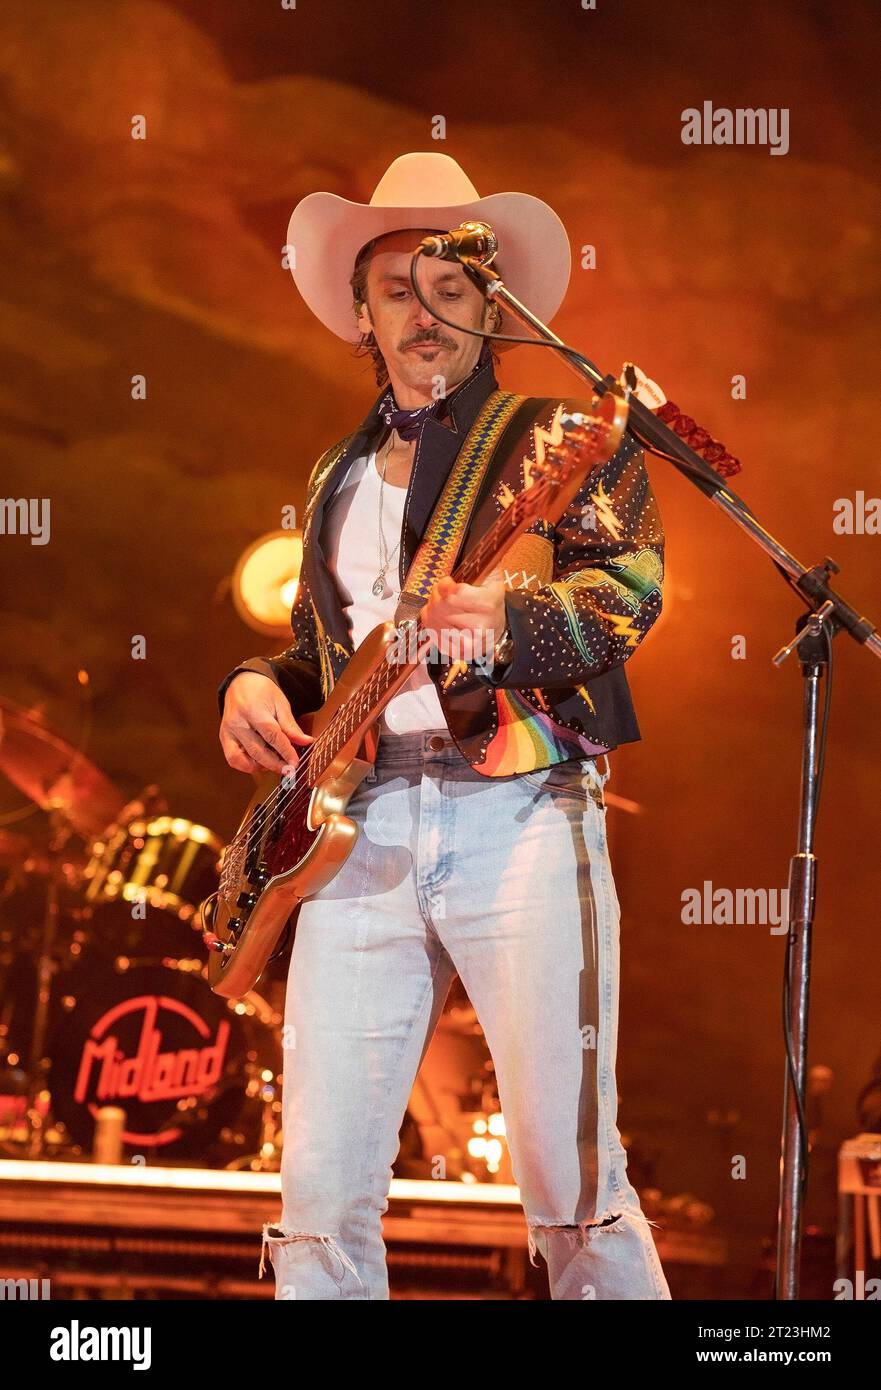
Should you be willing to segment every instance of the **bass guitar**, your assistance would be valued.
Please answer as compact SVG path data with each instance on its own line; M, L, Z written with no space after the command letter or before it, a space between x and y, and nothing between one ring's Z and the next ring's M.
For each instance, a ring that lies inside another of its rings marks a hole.
M390 621L376 627L353 654L323 707L297 721L314 739L301 756L294 772L281 777L269 771L260 777L237 832L223 853L219 889L201 904L201 923L208 954L208 980L213 991L237 999L254 988L298 903L330 883L354 847L358 827L346 813L348 802L373 765L378 741L377 723L387 703L408 681L419 664L419 617L397 623ZM517 494L454 570L456 581L477 585L493 574L517 538L536 520L558 521L594 467L607 461L620 445L629 411L626 399L611 392L592 402L590 413L563 417L564 437L531 471L530 485Z

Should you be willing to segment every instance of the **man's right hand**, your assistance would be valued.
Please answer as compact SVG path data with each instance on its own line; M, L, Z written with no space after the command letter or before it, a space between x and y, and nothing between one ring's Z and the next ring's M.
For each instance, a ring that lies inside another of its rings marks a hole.
M240 772L258 773L268 770L282 774L297 764L299 756L294 744L306 745L314 740L297 725L288 701L274 681L258 672L242 671L232 679L226 691L223 715L219 736L224 755L229 765Z

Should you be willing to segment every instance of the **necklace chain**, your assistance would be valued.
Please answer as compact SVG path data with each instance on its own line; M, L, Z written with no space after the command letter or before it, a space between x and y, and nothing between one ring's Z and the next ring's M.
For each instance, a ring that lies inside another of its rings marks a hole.
M389 442L384 455L382 468L380 474L379 510L378 523L380 563L380 568L372 588L374 596L381 597L385 595L387 572L395 557L400 545L400 537L393 551L389 553L384 533L383 520L383 504L386 475L388 461L394 440L394 430L389 434Z

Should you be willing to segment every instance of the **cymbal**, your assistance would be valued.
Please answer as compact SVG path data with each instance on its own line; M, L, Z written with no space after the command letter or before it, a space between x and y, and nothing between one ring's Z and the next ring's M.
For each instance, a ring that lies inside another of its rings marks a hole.
M61 735L49 727L40 711L26 709L0 696L0 773L44 811L56 811L81 835L91 837L99 835L117 816L125 801L122 793L95 765Z
M0 864L12 867L26 866L29 871L45 874L49 868L49 858L45 849L37 844L27 835L0 827Z

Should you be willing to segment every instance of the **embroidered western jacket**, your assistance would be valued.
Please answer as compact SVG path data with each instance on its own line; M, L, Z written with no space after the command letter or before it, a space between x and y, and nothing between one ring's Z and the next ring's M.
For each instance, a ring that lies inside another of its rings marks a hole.
M528 562L519 573L506 567L506 611L512 640L510 665L491 672L463 663L429 666L451 736L474 769L488 776L512 775L603 752L640 737L624 667L659 615L662 599L664 537L660 517L638 442L628 432L611 460L594 468L559 523L537 522L526 537ZM225 677L217 692L221 715L227 686L239 671L256 670L274 680L288 699L295 717L320 707L353 651L348 624L322 549L322 520L325 508L352 461L375 446L381 435L380 396L358 429L328 450L317 464L308 485L303 524L303 559L299 586L291 617L293 643L272 658L249 657ZM491 393L499 390L490 361L449 397L449 425L428 416L419 435L404 509L399 567L401 586L445 480L473 422ZM531 479L531 468L562 435L561 415L590 409L585 399L516 398L524 402L518 420L495 451L463 543L462 555Z

